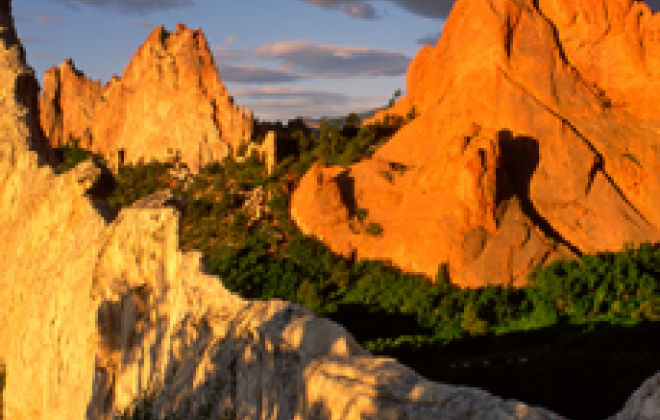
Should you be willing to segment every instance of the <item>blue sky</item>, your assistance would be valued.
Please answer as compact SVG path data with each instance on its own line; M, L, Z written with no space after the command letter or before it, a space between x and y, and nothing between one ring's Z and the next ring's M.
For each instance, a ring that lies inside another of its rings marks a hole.
M68 58L87 76L104 84L114 75L121 76L132 56L154 28L162 24L172 33L179 21L192 29L201 28L212 50L220 77L237 104L254 109L254 116L262 120L287 120L296 116L312 117L345 115L351 111L360 112L385 105L398 87L405 94L405 74L410 61L424 44L435 45L455 0L106 0L13 0L13 12L18 34L27 52L28 62L35 70L41 85L44 72ZM660 0L648 0L651 10L660 9Z
M449 0L378 0L365 2L349 0L13 0L12 5L17 32L27 52L28 62L35 70L41 86L44 72L70 58L86 76L105 84L114 75L121 76L130 59L154 28L162 24L170 32L175 31L175 25L180 22L192 29L201 28L212 50L220 77L237 104L254 109L254 116L262 120L287 120L296 116L312 117L345 115L352 111L359 112L385 105L398 87L405 94L406 70L413 57L425 43L435 44L453 3Z

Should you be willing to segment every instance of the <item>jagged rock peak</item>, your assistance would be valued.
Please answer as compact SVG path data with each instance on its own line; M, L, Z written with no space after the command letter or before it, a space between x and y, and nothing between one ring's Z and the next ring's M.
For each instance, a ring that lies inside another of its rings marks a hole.
M210 49L202 31L188 29L184 24L177 24L176 32L168 33L162 25L154 29L132 58L121 77L115 77L102 87L99 82L93 82L73 66L72 60L66 60L57 68L51 68L44 75L44 88L40 100L40 124L52 148L67 143L73 139L80 139L80 146L101 154L116 168L120 160L127 165L155 160L164 161L180 153L182 161L195 173L203 166L213 161L220 161L230 153L235 157L240 144L252 142L254 122L252 110L237 105L221 81Z
M602 251L620 252L625 244L660 243L660 173L655 169L660 163L659 85L655 73L660 71L660 50L656 46L660 20L643 2L624 0L546 2L499 0L491 1L457 0L436 45L422 47L408 68L406 94L391 109L379 111L371 121L381 120L387 114L403 117L414 107L419 116L401 129L370 158L345 168L322 168L306 173L292 199L292 211L300 229L318 237L335 252L363 259L389 260L406 272L422 274L432 282L441 264L447 264L451 282L462 287L480 287L488 284L519 287L528 284L527 276L536 265L545 266L561 258L568 260ZM348 215L353 213L347 202L367 211L370 223L382 226L382 235L354 234ZM391 183L382 174L395 166L407 169L402 175L393 170Z

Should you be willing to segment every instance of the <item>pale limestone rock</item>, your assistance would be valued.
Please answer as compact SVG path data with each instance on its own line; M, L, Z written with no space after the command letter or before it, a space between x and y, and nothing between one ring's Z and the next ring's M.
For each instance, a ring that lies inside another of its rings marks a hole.
M647 379L632 395L628 400L621 411L613 416L609 417L608 420L627 420L631 419L648 420L656 420L660 419L660 373L656 373L655 375Z
M238 156L236 159L237 162L243 162L247 160L254 150L257 154L262 161L265 162L268 174L272 173L274 169L276 157L276 133L273 131L267 131L263 144L249 143L244 156Z
M272 174L274 167L276 159L276 133L273 131L269 131L266 136L263 147L265 155L266 162L266 166L269 174Z
M480 389L430 382L391 358L375 357L359 347L344 328L296 304L275 299L266 301L244 299L224 288L220 278L206 274L199 252L181 252L178 247L178 201L167 189L140 200L111 220L102 217L85 193L97 180L100 170L91 158L61 176L43 162L44 149L37 143L34 89L26 89L26 80L36 81L14 31L9 0L0 1L0 95L0 229L3 269L0 273L0 291L4 299L0 309L0 358L6 366L7 378L3 407L5 419L36 420L109 420L146 389L159 389L154 404L158 419L169 413L191 420L207 402L214 419L227 408L235 408L238 419L322 419L326 420L391 419L415 419L562 420L548 410L511 400L504 401ZM658 374L640 387L615 420L657 419ZM184 403L192 398L196 402L187 410Z

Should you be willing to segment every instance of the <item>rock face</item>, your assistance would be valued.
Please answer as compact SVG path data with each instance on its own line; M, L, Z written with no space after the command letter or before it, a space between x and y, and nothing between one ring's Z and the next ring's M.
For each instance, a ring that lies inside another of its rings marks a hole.
M103 92L100 81L93 81L85 77L83 73L76 69L72 60L68 59L63 62L59 68L52 68L43 74L43 89L39 101L40 121L44 134L52 148L65 144L72 138L77 138L81 140L81 146L90 146L95 107Z
M626 0L543 2L500 0L491 2L456 0L437 45L422 47L407 71L407 94L391 110L379 112L371 121L378 120L388 113L404 117L413 105L421 115L400 130L369 159L346 168L318 168L306 174L292 201L292 212L301 230L315 235L336 252L347 254L354 250L358 259L388 259L405 271L423 274L432 280L440 263L447 263L451 282L463 288L493 284L523 286L533 265L546 265L558 258L574 259L582 253L623 250L624 243L658 242L660 225L659 138L658 78L660 54L656 44L660 22L643 2ZM350 225L355 206L368 210L368 222L381 224L383 231L379 238L351 232ZM390 184L379 172L389 169L395 176ZM391 169L396 165L410 169L401 176Z
M40 124L52 147L67 143L71 137L81 139L81 146L103 155L110 161L115 171L119 161L132 164L154 160L163 161L179 152L183 162L196 174L199 167L213 161L219 161L231 152L234 157L240 143L250 143L252 138L253 116L251 109L245 114L242 107L236 105L222 83L204 35L201 30L189 30L184 24L177 24L176 33L168 33L163 26L155 28L130 62L121 78L114 77L102 88L99 81L92 81L74 67L72 60L66 60L57 68L51 68L44 75L43 92L39 101Z

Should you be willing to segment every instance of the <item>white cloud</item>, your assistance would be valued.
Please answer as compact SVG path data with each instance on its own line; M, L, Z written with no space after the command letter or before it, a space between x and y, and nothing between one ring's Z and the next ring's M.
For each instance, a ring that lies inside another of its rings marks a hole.
M324 44L313 44L303 40L295 40L263 45L251 51L255 57L264 60L281 60L285 69L297 69L308 78L334 78L388 76L395 76L404 75L411 60L412 59L401 53L387 50L362 47L339 46Z
M255 116L261 120L277 120L286 121L297 116L305 117L334 116L342 116L352 112L363 112L385 104L388 98L381 96L358 96L326 91L302 88L268 87L261 88L237 89L231 91L236 98L240 97L240 103L245 107L256 109Z

